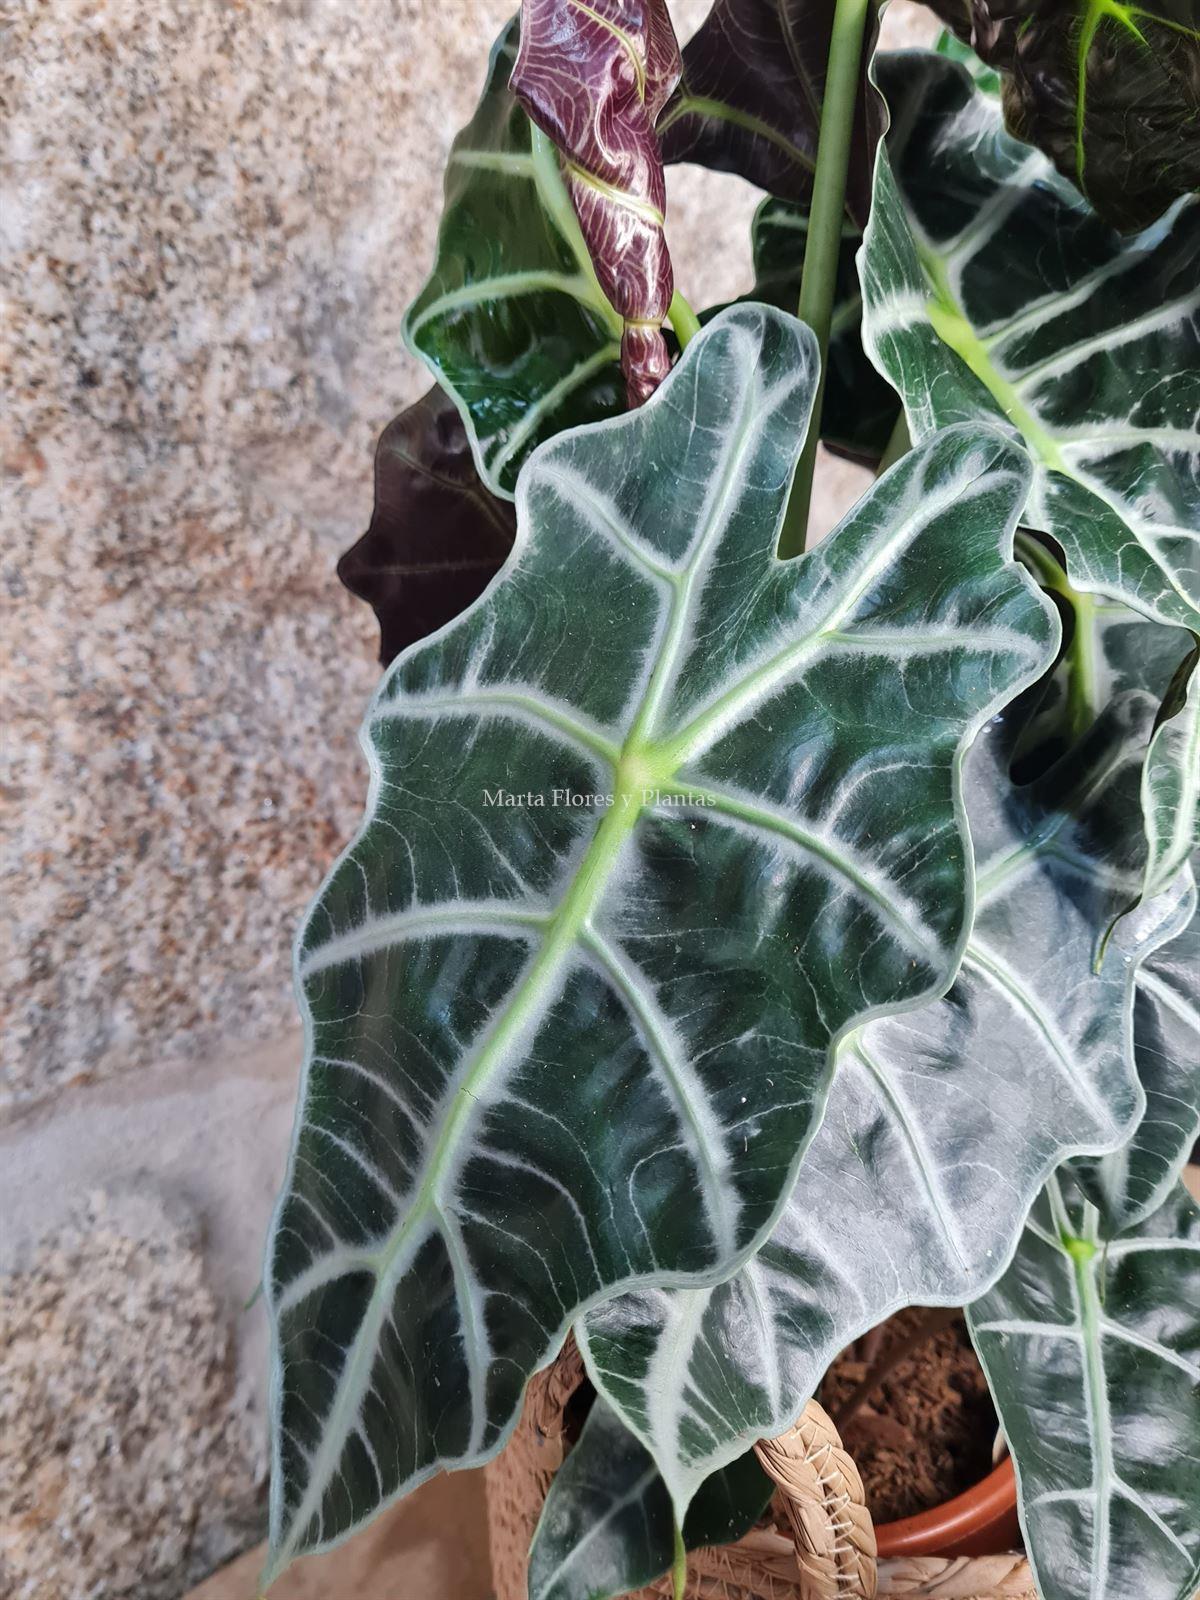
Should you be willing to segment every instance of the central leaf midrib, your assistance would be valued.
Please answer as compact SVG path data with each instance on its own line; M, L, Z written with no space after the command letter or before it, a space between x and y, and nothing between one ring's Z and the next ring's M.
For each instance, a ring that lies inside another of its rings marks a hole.
M1088 1414L1094 1428L1092 1485L1097 1521L1091 1566L1090 1585L1092 1600L1102 1600L1107 1586L1111 1529L1111 1480L1113 1472L1111 1417L1101 1345L1101 1309L1096 1279L1098 1254L1085 1259L1066 1250L1065 1241L1061 1247L1068 1263L1084 1351L1083 1376ZM1069 1219L1056 1179L1049 1184L1051 1204L1060 1233ZM1084 1232L1089 1243L1094 1243L1096 1212L1090 1204L1084 1203Z
M999 372L987 346L977 333L954 292L945 260L930 244L918 238L914 230L918 258L931 290L928 306L929 321L937 337L960 358L996 402L1002 412L1019 430L1047 467L1079 481L1064 457L1053 435L1023 400L1013 383Z
M1194 610L1195 605L1178 578L1134 531L1126 512L1108 496L1106 485L1099 486L1065 459L1059 439L1023 399L1014 382L1003 375L993 361L988 343L978 334L954 292L944 258L917 231L913 223L913 243L930 292L926 307L929 323L938 339L958 356L1017 430L1045 469L1066 479L1104 505L1132 535L1137 549L1146 557L1162 583ZM1071 574L1077 584L1081 575Z
M376 1281L357 1331L329 1413L322 1440L336 1440L338 1456L345 1445L350 1409L362 1403L362 1365L371 1358L395 1271L405 1260L407 1246L422 1225L442 1212L440 1189L449 1156L477 1100L472 1088L488 1074L495 1055L535 1010L551 978L604 889L613 861L636 819L636 810L616 804L606 813L540 946L498 1023L454 1091L449 1113L437 1136L408 1214L379 1253L369 1259ZM330 1467L323 1465L319 1473L313 1466L305 1493L291 1521L291 1535L281 1547L274 1571L279 1571L319 1509L328 1481ZM451 1247L442 1232L445 1248Z
M723 723L734 719L756 695L766 693L827 646L884 570L943 513L962 502L975 480L967 484L956 481L951 491L928 495L907 520L854 577L852 586L808 632L767 659L756 664L738 683L695 714L684 728L656 747L655 754L661 765L663 781L669 781L718 734Z
M664 644L616 768L613 803L600 822L557 911L551 917L542 942L471 1066L462 1073L450 1099L450 1107L427 1159L409 1212L381 1251L367 1259L376 1281L336 1390L323 1439L345 1441L350 1410L362 1401L363 1362L369 1359L395 1275L415 1234L443 1205L440 1188L466 1122L477 1105L479 1090L506 1044L537 1012L558 971L603 895L621 847L633 831L643 807L642 793L653 771L642 731L655 717L665 686L676 670L685 630L691 589L710 544L723 527L723 514L737 482L750 435L749 416L752 410L748 389L707 523L696 542L686 581L672 595L670 620ZM322 1501L332 1464L322 1464L318 1473L314 1466L274 1569L278 1571L297 1544Z

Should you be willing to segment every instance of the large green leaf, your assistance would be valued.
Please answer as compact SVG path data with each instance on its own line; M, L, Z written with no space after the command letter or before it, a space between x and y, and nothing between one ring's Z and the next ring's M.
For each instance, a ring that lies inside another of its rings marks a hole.
M773 552L814 390L815 344L802 323L766 307L733 307L702 332L645 408L548 443L521 475L515 548L499 578L468 613L394 662L370 712L366 742L373 775L366 823L309 912L296 953L309 1042L302 1107L270 1252L268 1291L275 1347L272 1573L297 1551L326 1544L441 1465L480 1462L504 1443L529 1375L552 1355L582 1306L638 1281L709 1283L730 1273L771 1229L824 1101L836 1036L867 1015L916 1003L950 982L969 920L970 869L958 788L962 751L985 719L1047 665L1058 629L1027 574L1008 559L1014 516L1028 484L1022 455L990 429L951 429L904 458L815 552L785 564Z
M624 408L624 385L619 364L622 319L603 295L559 170L557 151L545 137L534 138L530 121L507 87L516 57L518 29L514 21L493 48L485 90L474 117L453 143L446 175L444 209L433 272L406 317L405 337L461 409L483 481L494 493L511 497L521 463L540 441L571 426L615 414Z
M953 422L986 418L1022 437L1036 465L1024 521L1058 539L1075 588L1107 594L1160 621L1200 628L1200 201L1182 201L1155 227L1127 241L1105 226L1042 155L1005 134L996 100L976 89L963 67L941 56L911 52L877 59L878 76L892 112L893 128L876 168L875 202L861 257L865 347L903 396L913 439Z
M971 1333L988 1377L1016 1468L1027 1550L1044 1600L1190 1600L1200 1582L1200 1474L1196 1464L1200 1434L1200 1213L1180 1187L1140 1225L1108 1241L1096 1213L1066 1173L1052 1180L1031 1214L1016 1257L998 1285L968 1311Z
M977 909L960 976L944 999L913 1013L869 1022L842 1044L824 1121L802 1163L794 1192L769 1241L735 1278L712 1289L644 1288L589 1311L577 1332L594 1383L650 1450L681 1510L701 1480L756 1439L788 1428L839 1349L903 1305L965 1304L995 1280L1016 1244L1026 1212L1048 1175L1068 1151L1112 1149L1130 1134L1142 1109L1130 1038L1134 974L1140 961L1179 926L1183 888L1123 923L1099 974L1093 960L1099 935L1139 879L1143 848L1137 828L1139 775L1154 707L1147 695L1133 694L1115 705L1081 745L1031 789L1013 789L1006 776L1009 730L1000 723L968 763L968 809L979 868Z
M1196 671L1200 647L1192 632L1148 621L1114 600L1072 590L1059 563L1041 541L1023 532L1018 538L1017 550L1067 615L1067 636L1063 656L1052 676L1032 692L1041 699L1023 732L1017 762L1048 758L1088 724L1113 695L1131 687L1145 688L1161 703L1156 725L1142 774L1142 813L1148 847L1143 883L1134 901L1153 898L1170 884L1200 842L1200 672Z
M667 1571L673 1563L675 1522L669 1494L648 1453L603 1401L597 1397L581 1435L551 1485L529 1553L529 1600L608 1600L645 1587ZM770 1500L774 1486L750 1452L701 1484L683 1526L684 1543L688 1549L734 1542L752 1528Z

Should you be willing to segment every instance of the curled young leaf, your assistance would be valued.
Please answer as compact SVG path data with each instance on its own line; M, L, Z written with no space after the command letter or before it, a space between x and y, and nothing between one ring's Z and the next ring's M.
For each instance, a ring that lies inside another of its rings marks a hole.
M1124 232L1137 231L1155 221L1178 197L1200 189L1200 12L1194 0L1152 0L1146 5L1110 0L928 0L934 10L1001 76L1004 111L1011 134L1045 151L1061 175L1072 180L1104 219Z
M1196 1442L1200 1435L1200 1213L1180 1184L1138 1225L1113 1235L1106 1228L1066 1168L1052 1179L1031 1213L1016 1256L1000 1282L968 1311L969 1329L989 1381L1016 1470L1023 1532L1040 1595L1050 1600L1191 1600L1200 1581L1200 1472L1196 1471Z
M642 404L666 376L671 361L661 327L672 299L673 273L663 230L666 200L663 164L655 123L679 77L680 56L665 0L522 0L519 48L510 87L530 117L561 153L567 186L601 287L622 319L621 360L630 406Z
M835 10L834 0L716 0L707 20L683 49L681 84L657 124L667 162L691 162L740 176L778 198L806 205L811 197L825 79ZM883 106L865 74L878 35L877 10L873 4L863 49L863 73L855 119L847 188L847 210L860 227L865 224L870 208L873 155L883 127Z
M1147 956L1175 934L1190 908L1183 889L1122 923L1101 971L1094 967L1096 941L1139 879L1138 783L1154 706L1148 695L1132 694L1113 707L1076 750L1031 788L1014 787L1007 778L1009 729L999 718L968 760L966 801L978 866L976 915L958 978L944 998L917 1011L869 1022L844 1039L823 1121L771 1238L736 1276L712 1289L639 1288L589 1311L575 1331L596 1387L651 1452L680 1511L702 1480L762 1437L773 1437L792 1424L838 1350L904 1305L966 1304L994 1281L1016 1245L1027 1210L1054 1167L1069 1153L1112 1150L1131 1134L1142 1108L1130 1037L1135 974Z
M463 424L453 403L436 387L393 420L382 435L376 451L374 508L368 530L339 560L337 573L346 588L373 607L380 627L380 662L386 666L408 645L433 632L466 609L483 591L502 564L514 540L515 516L511 504L490 494L479 479Z
M272 1575L298 1552L326 1545L441 1466L479 1464L512 1430L527 1378L553 1354L582 1309L629 1283L711 1283L733 1271L770 1231L821 1111L837 1037L862 1017L915 1005L950 981L967 932L971 868L958 788L963 751L985 720L1049 665L1057 630L1031 580L1009 560L1016 509L1028 489L1024 455L989 428L948 429L908 454L819 548L794 562L777 559L778 532L815 392L815 340L799 321L767 307L734 306L701 331L646 407L549 442L520 476L516 544L501 574L469 612L395 661L369 713L372 778L367 819L308 914L296 951L308 1043L302 1104L271 1246L267 1292L274 1341ZM928 572L954 569L956 583L929 591Z

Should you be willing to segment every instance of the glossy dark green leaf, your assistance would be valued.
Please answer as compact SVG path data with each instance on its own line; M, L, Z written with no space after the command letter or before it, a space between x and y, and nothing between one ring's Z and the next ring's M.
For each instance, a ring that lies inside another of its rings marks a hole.
M338 576L350 591L373 606L380 628L380 660L386 667L403 648L441 627L472 604L499 570L512 545L516 518L511 504L492 495L480 482L457 408L435 388L393 420L380 438L375 457L375 500L369 529L338 561Z
M680 55L665 0L595 0L584 6L573 0L522 0L519 48L510 87L531 118L562 154L566 185L604 295L622 318L621 359L630 405L642 404L670 369L669 351L661 330L673 293L673 274L664 232L666 197L662 155L654 124L680 77Z
M734 1270L772 1228L825 1098L836 1036L866 1016L915 1004L950 982L967 929L971 872L957 785L964 748L985 719L1046 668L1057 627L1028 575L1009 560L1013 521L1028 484L1023 456L991 429L949 429L903 458L817 550L785 564L773 552L815 386L815 342L797 320L767 307L732 307L702 332L646 407L548 443L520 477L517 542L503 572L469 613L394 662L368 717L372 781L366 822L309 912L296 953L309 1042L301 1111L271 1247L267 1291L275 1344L273 1574L295 1553L328 1543L440 1466L479 1463L504 1443L529 1375L549 1359L584 1306L635 1282L710 1283ZM930 588L929 573L953 570L955 583Z
M994 1397L1016 1468L1026 1547L1044 1600L1190 1600L1200 1582L1200 1475L1195 1458L1200 1431L1200 1213L1179 1187L1143 1222L1108 1241L1095 1211L1066 1172L1053 1179L1031 1214L1017 1255L998 1285L968 1310L969 1327Z
M873 1020L845 1038L821 1128L804 1158L794 1191L770 1239L737 1276L711 1289L645 1288L590 1310L576 1332L594 1383L652 1454L681 1510L702 1478L761 1438L790 1427L839 1350L902 1306L968 1303L997 1277L1016 1245L1027 1210L1053 1168L1070 1152L1112 1150L1130 1136L1142 1109L1130 1035L1134 973L1189 912L1184 887L1121 924L1099 973L1093 964L1097 941L1140 877L1139 778L1154 708L1148 696L1134 693L1114 705L1081 745L1033 788L1013 788L1006 778L1011 731L1000 721L968 760L968 811L979 869L977 908L960 975L943 1000L902 1016Z
M839 258L820 428L822 441L840 453L871 463L878 462L887 444L900 410L900 401L893 387L881 376L863 350L861 336L862 299L855 259L862 234L847 224ZM786 202L768 199L760 206L753 220L752 239L755 285L749 298L793 311L798 302L808 228L807 212Z
M1012 135L1044 150L1061 174L1075 183L1105 220L1127 232L1154 223L1173 201L1200 188L1200 9L1194 0L1154 0L1147 6L1100 0L928 0L931 5L1002 79L1004 108Z
M738 175L780 199L806 204L811 196L825 75L835 8L834 0L716 0L707 20L684 48L682 82L657 124L667 162L691 162ZM866 65L874 49L878 29L873 7L864 45L862 90L856 116L847 191L848 211L862 226L870 208L872 163L883 125L882 106L866 80Z
M597 1398L580 1438L551 1485L530 1551L529 1600L608 1600L645 1587L670 1569L674 1554L674 1517L670 1496L648 1453L602 1400ZM751 1530L768 1504L774 1487L750 1452L700 1485L684 1525L684 1543L688 1549L733 1542Z
M1034 486L1022 520L1059 541L1075 588L1106 594L1161 622L1200 628L1200 201L1184 202L1152 230L1126 241L1104 226L1042 155L1005 134L995 100L977 90L961 66L937 55L908 52L879 58L877 71L894 119L886 153L877 166L875 204L860 263L864 294L864 344L903 397L913 439L958 420L988 418L1022 438L1035 463Z
M624 386L618 362L623 323L601 290L550 141L534 137L530 121L507 87L517 50L517 24L512 24L494 47L483 96L473 118L452 145L446 176L444 209L433 272L406 317L405 338L460 408L482 478L491 492L511 498L520 465L539 442L573 425L616 414L624 408Z

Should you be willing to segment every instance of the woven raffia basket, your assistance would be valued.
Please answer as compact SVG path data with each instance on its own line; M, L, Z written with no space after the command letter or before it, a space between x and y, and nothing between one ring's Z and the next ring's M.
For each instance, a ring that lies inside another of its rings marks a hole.
M877 1560L875 1537L860 1476L825 1411L812 1401L790 1433L757 1446L760 1462L778 1487L771 1511L775 1526L756 1529L733 1546L694 1552L689 1556L687 1600L871 1600L903 1596L910 1600L1037 1600L1030 1569L1023 1555ZM528 1600L527 1553L550 1484L567 1451L563 1435L564 1409L585 1375L571 1341L557 1362L531 1382L522 1419L505 1452L487 1467L488 1521L496 1600ZM672 1594L670 1578L663 1578L633 1599L659 1600Z

